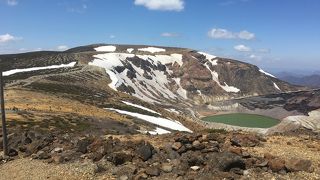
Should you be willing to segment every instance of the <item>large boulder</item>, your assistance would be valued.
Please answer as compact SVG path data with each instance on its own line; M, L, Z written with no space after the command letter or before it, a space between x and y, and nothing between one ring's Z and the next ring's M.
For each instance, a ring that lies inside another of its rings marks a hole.
M237 134L235 135L230 139L231 145L241 147L254 147L260 144L260 138L258 136L249 134Z
M224 152L217 155L217 164L216 164L219 170L220 169L222 171L229 171L234 168L245 169L245 163L241 157L236 155L233 153L228 152Z
M273 158L275 159L270 159L268 163L269 168L274 172L278 172L285 169L285 161L279 158Z
M292 172L299 171L308 171L306 172L312 171L312 162L309 160L293 158L291 159L290 159L285 162L285 166L287 169L287 170Z
M142 144L140 145L139 146L136 150L136 152L137 156L143 160L144 161L146 161L152 157L154 148L153 147L150 143L146 142L142 142L144 143L140 143Z

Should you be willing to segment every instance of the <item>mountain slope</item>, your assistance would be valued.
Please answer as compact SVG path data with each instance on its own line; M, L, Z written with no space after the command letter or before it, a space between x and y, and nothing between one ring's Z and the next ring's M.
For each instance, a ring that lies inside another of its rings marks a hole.
M182 103L201 104L214 101L218 99L230 99L230 98L292 91L296 91L300 87L293 86L276 78L253 65L229 59L222 58L189 49L162 47L156 47L125 45L106 45L100 44L75 48L62 52L39 52L14 55L0 55L1 70L6 71L14 69L23 69L33 67L46 67L52 65L57 65L77 62L76 68L87 66L97 66L103 68L108 75L111 81L109 85L113 90L124 92L148 102L157 103L174 103L178 102ZM28 76L28 72L11 75L7 78L22 76ZM41 71L34 71L29 74L34 74L41 73Z

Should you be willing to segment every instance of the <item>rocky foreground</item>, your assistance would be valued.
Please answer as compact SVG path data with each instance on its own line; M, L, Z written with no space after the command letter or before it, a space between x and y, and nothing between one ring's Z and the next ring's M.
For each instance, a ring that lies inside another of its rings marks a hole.
M0 171L1 175L0 179L119 179L123 180L128 179L269 179L273 178L280 179L320 179L320 135L303 130L285 134L263 137L253 134L238 132L229 133L222 131L215 131L191 134L187 133L176 133L158 136L144 135L113 135L100 137L96 136L84 136L80 137L70 134L39 133L35 131L16 131L9 134L10 148L9 157L1 156Z

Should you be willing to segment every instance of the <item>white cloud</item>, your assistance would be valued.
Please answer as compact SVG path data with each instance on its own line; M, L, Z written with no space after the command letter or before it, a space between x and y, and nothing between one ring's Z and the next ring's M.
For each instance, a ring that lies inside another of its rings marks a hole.
M7 0L7 4L10 6L14 6L18 5L18 1L16 0Z
M256 54L252 54L248 56L250 57L249 58L256 61L261 61L262 60L262 56L254 55Z
M217 28L213 28L208 32L208 36L211 38L216 39L238 39L247 40L251 40L255 38L255 34L247 31L245 30L238 32L233 32L225 29Z
M65 45L61 45L57 47L57 50L62 50L60 51L64 50L67 50L68 48L69 47Z
M244 31L239 32L237 35L239 39L250 40L254 39L255 38L255 34L249 32L244 30Z
M114 35L110 35L109 38L112 39L116 38L116 36Z
M208 32L208 36L215 39L232 39L234 38L234 34L231 32L225 29L218 29L214 28Z
M241 52L250 52L251 50L251 48L247 46L240 44L242 45L238 45L234 46L234 49Z
M182 11L184 8L184 0L135 0L134 3L136 5L144 6L150 10L154 10L171 11Z
M176 33L174 33L165 32L160 35L163 37L176 37L180 35Z
M23 38L16 37L11 35L7 33L7 34L0 35L0 43L5 43L13 41L22 39Z

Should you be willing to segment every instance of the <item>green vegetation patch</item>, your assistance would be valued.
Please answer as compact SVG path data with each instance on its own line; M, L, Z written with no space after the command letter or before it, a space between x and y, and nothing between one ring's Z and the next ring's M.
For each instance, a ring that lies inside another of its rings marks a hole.
M260 115L252 114L237 113L234 113L230 114L226 114L210 116L202 118L203 121L211 122L222 123L230 125L243 127L256 128L269 128L278 124L280 121L276 119L269 117Z

